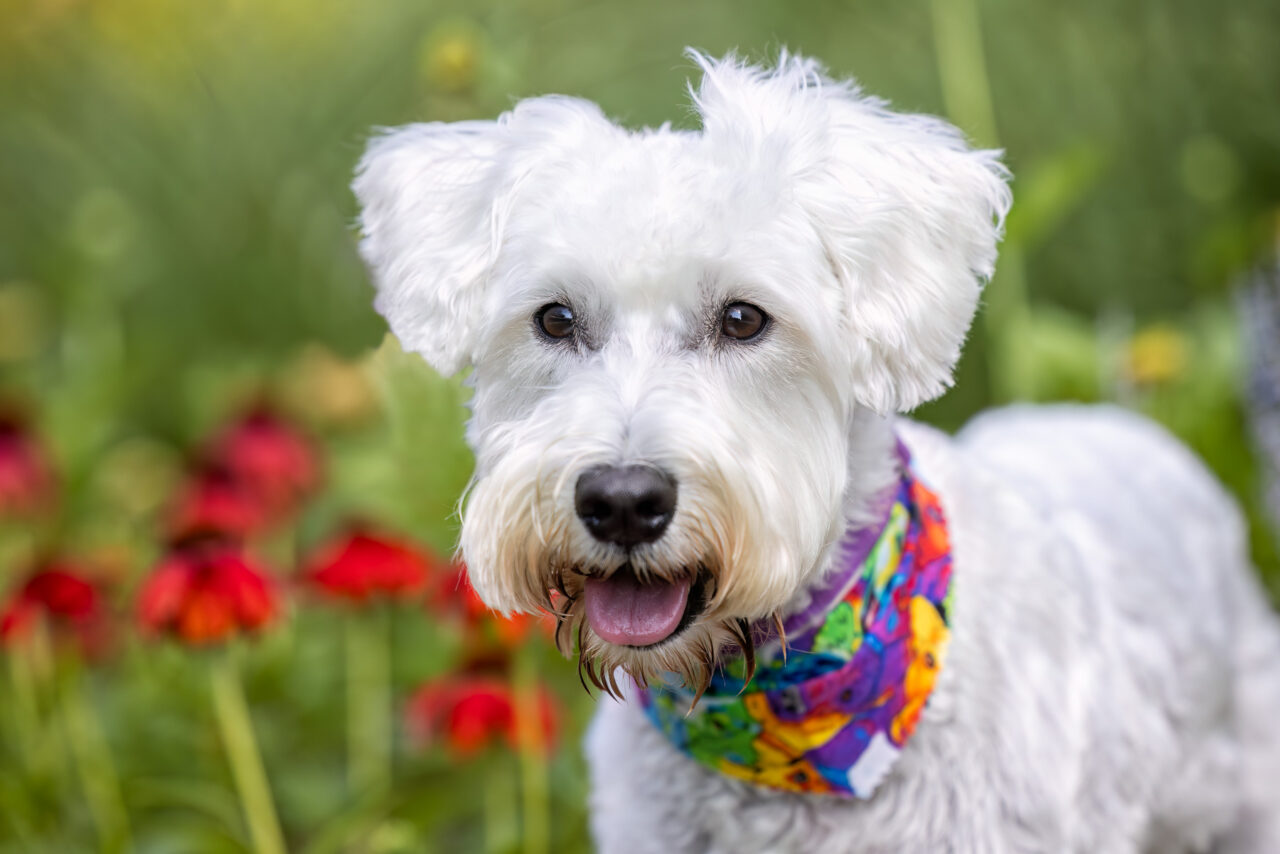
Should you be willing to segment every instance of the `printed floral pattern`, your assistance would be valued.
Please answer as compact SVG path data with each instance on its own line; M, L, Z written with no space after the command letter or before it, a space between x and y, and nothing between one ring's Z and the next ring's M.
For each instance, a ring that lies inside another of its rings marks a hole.
M735 658L715 678L692 712L693 692L668 686L646 688L641 697L651 719L678 748L697 760L732 777L781 790L869 798L914 730L946 657L952 561L946 521L938 496L921 483L907 460L886 526L852 578L852 586L817 626L789 640L785 656L776 642L760 650L758 670L749 685L743 686L744 662Z

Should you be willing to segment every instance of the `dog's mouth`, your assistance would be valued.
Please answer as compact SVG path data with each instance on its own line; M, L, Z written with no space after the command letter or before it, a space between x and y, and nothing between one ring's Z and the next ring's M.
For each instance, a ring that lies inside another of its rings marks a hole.
M608 643L636 648L650 647L676 636L690 625L705 607L706 573L702 571L669 579L653 576L642 581L627 564L606 577L587 577L584 590L586 620L595 634Z

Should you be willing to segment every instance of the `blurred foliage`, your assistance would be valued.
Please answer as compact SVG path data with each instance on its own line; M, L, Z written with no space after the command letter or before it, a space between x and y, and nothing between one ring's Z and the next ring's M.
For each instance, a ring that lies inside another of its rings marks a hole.
M690 125L683 46L769 57L782 45L814 55L905 109L948 113L981 143L1003 145L1016 180L1003 270L988 289L993 320L977 326L951 393L919 414L950 429L1009 394L1001 376L1016 369L1021 396L1039 400L1118 400L1161 419L1203 455L1254 515L1255 560L1278 586L1280 560L1257 508L1257 469L1243 426L1240 341L1230 313L1230 285L1274 239L1280 183L1280 7L1274 0L1049 2L914 0L623 3L598 0L172 2L165 0L12 0L0 5L0 396L25 401L64 475L61 514L43 530L12 529L0 541L0 580L23 555L53 543L95 555L115 568L126 593L157 555L153 520L194 446L235 405L269 393L326 438L330 485L299 523L296 542L272 546L283 559L352 514L377 519L447 551L456 532L455 504L472 465L461 436L465 391L385 341L354 246L349 176L372 126L493 116L522 96L560 91L592 98L625 123ZM246 684L289 836L317 851L511 850L518 832L483 816L516 796L509 756L462 775L439 755L400 768L396 800L347 800L342 785L335 615L310 609L252 652ZM131 811L147 820L135 833L140 850L241 850L245 843L197 667L180 651L141 654L130 646L112 674L88 673L84 687L105 722ZM57 760L42 775L0 775L0 850L84 850L85 808L60 800ZM582 774L572 737L552 766L556 851L586 850ZM406 614L395 618L398 691L445 666L451 637ZM550 657L542 664L553 680L573 681ZM108 691L108 680L125 678L136 691Z

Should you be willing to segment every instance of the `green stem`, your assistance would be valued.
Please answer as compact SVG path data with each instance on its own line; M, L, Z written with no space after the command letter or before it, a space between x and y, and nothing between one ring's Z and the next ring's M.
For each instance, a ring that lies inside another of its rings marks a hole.
M388 638L389 614L381 611L375 613L349 614L346 619L345 633L347 662L348 782L351 793L382 792L389 788L391 779L391 721L390 652Z
M980 145L999 146L999 138L992 93L987 73L978 0L931 0L934 41L945 107L952 120L968 131ZM989 346L987 357L993 396L997 402L1028 398L1034 390L1029 353L1030 306L1023 253L1018 245L1008 241L1003 248L997 276L984 293L983 327Z
M75 672L68 679L60 698L63 721L71 751L80 776L88 807L98 831L103 851L126 851L132 848L128 818L119 781L109 747L97 716L86 702L81 673Z
M491 772L483 789L483 811L484 851L488 854L497 854L502 851L504 818L508 809L508 801L496 779L497 775ZM501 770L505 776L505 764Z
M284 854L286 849L260 752L254 734L250 715L243 692L236 661L230 649L214 657L210 670L213 700L218 724L255 850L260 854Z
M935 51L945 107L952 119L966 129L980 145L998 146L998 135L990 86L985 65L985 53L981 29L981 19L977 0L932 0L931 10L933 23Z
M60 791L68 791L73 782L70 778L72 759L70 746L59 726L57 702L59 671L49 624L46 619L37 619L20 655L24 659L32 693L31 701L35 716L36 754L36 766L40 773L49 773L57 778Z
M527 645L517 652L514 663L513 678L521 785L521 796L523 847L524 854L546 854L549 850L549 798L546 760L537 682L537 663L533 656L533 648Z
M989 288L983 324L983 329L990 346L989 361L989 374L994 401L998 403L1030 399L1034 393L1034 376L1031 370L1036 363L1030 357L1032 344L1030 335L1031 313L1022 248L1016 242L1009 242L1003 247L995 288Z
M29 772L39 772L41 764L39 747L41 739L39 709L35 679L28 650L21 645L14 648L8 656L10 673L15 701L12 705L16 741L23 753L25 763Z

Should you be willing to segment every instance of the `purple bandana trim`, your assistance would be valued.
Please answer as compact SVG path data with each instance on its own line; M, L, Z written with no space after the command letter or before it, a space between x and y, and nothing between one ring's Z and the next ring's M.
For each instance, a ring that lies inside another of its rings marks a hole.
M809 605L783 619L783 626L786 637L791 638L815 626L848 591L855 582L857 574L888 523L899 485L895 482L873 499L875 524L852 529L838 547L841 558L840 562L812 592ZM896 452L903 470L909 465L910 457L909 452L899 438L896 443ZM756 636L772 637L776 635L775 626L763 624L756 628Z

